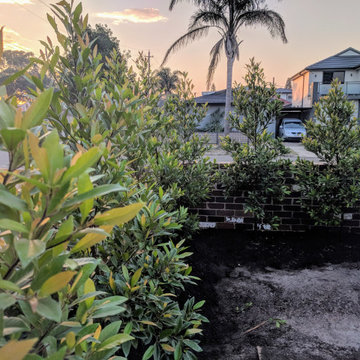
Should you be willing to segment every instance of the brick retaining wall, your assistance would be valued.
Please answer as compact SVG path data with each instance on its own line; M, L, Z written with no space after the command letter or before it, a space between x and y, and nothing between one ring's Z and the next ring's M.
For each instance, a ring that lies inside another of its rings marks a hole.
M250 230L254 230L255 225L254 220L250 214L245 214L244 209L244 204L246 197L245 191L234 196L226 197L223 190L220 186L216 186L208 200L196 209L190 210L199 215L201 229L202 228L233 229ZM289 195L280 203L270 203L265 205L265 209L274 216L278 216L280 220L278 230L283 231L293 231L297 232L323 228L329 231L339 231L356 232L360 233L360 204L353 208L347 209L343 216L344 220L341 227L323 227L315 226L310 218L300 205L300 192L294 191ZM266 226L267 231L272 229ZM292 188L296 188L296 185Z

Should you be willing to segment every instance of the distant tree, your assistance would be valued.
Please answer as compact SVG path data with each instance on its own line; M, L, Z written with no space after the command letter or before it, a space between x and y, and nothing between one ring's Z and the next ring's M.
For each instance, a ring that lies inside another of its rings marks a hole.
M35 55L31 52L27 52L15 50L5 50L0 61L0 85L9 77L23 69L29 65L31 57ZM21 97L28 92L28 88L35 88L26 78L23 76L18 78L14 81L6 86L8 96L16 95ZM38 74L38 69L36 65L33 65L28 71L29 75L34 75Z
M211 91L214 92L216 91L216 87L214 83L211 85Z
M95 41L94 46L97 45L99 54L100 53L105 59L105 55L110 58L113 49L120 53L119 41L113 34L112 30L105 24L96 24L94 28L89 25L87 31L90 41Z
M166 96L172 93L176 88L179 82L179 75L178 77L179 72L177 71L172 72L170 68L166 67L167 68L162 68L157 72L157 76L159 81L158 85L161 91L163 91Z
M165 63L171 53L186 45L207 35L210 29L216 30L220 36L219 40L216 42L210 52L211 59L208 71L207 83L209 89L222 52L224 50L227 60L227 82L225 112L225 134L227 135L230 131L230 127L228 117L231 109L232 95L232 86L233 66L236 59L239 59L239 48L242 41L238 38L240 30L247 26L261 25L265 26L273 37L280 37L283 42L287 42L285 31L285 24L281 16L276 12L268 8L265 0L189 0L199 7L192 17L187 32L173 43L167 51L164 58L163 63ZM179 2L184 0L170 0L170 11Z
M288 78L286 82L285 87L287 89L292 89L291 78Z

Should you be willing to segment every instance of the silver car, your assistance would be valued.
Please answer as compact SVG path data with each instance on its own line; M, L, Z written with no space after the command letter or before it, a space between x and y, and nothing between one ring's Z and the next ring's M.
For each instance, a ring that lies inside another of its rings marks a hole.
M284 118L279 128L279 136L285 140L296 140L300 141L303 136L306 136L306 130L304 125L300 119Z

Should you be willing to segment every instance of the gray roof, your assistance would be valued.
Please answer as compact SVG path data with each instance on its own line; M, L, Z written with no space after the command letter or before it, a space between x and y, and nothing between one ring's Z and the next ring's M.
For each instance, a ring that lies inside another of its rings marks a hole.
M209 92L202 93L205 94L199 97L195 97L195 100L197 104L221 105L225 105L226 95L226 90L219 90L221 91ZM281 99L280 99L284 104L284 106L288 106L290 103L285 100ZM291 90L286 89L286 91L291 93L293 91ZM280 89L279 89L281 93L281 90L285 90L285 89ZM232 93L232 103L233 101L233 95Z
M276 89L276 92L279 94L283 93L283 94L287 93L285 94L290 94L292 93L292 89L284 88L280 88Z
M355 69L360 67L360 51L350 47L339 53L309 66L304 69L307 70L334 70L339 69L337 70ZM359 54L357 55L345 55L343 54L349 51Z
M195 98L196 103L199 104L207 104L205 103L212 104L225 104L226 92L226 90L222 90L220 91L219 91L204 93L204 95Z

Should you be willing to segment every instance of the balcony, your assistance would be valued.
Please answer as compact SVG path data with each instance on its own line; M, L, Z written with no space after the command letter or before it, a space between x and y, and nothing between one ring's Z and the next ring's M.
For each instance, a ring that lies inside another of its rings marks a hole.
M341 86L345 94L351 96L360 96L360 80L359 82L353 81L355 82L346 82L343 84ZM331 87L331 86L332 85L328 84L319 83L319 88L318 95L323 96L328 94Z

